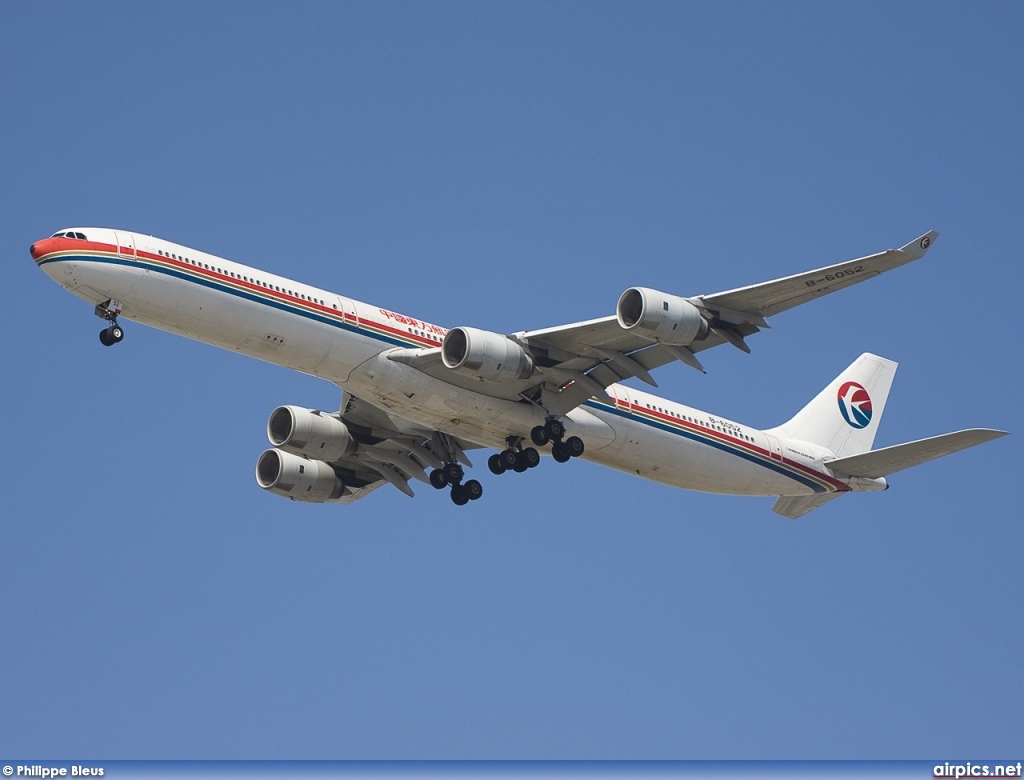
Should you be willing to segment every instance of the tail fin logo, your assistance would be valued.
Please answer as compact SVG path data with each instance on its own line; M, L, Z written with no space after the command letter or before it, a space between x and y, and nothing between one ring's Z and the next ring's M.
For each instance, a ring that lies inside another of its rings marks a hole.
M840 412L847 423L854 428L863 429L869 424L872 417L872 404L870 396L864 387L858 383L850 381L843 384L839 389L837 396Z

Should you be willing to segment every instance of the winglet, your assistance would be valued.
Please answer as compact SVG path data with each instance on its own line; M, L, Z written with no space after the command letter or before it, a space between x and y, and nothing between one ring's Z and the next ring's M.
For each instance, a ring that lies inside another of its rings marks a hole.
M929 232L900 248L901 252L911 255L914 260L918 259L925 254L939 234L937 231L929 231Z

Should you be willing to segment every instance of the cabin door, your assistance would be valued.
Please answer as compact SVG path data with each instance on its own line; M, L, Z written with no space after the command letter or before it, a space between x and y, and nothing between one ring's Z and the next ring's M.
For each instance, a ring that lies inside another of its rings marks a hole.
M137 260L136 250L133 233L115 232L115 236L118 247L118 256L133 260Z

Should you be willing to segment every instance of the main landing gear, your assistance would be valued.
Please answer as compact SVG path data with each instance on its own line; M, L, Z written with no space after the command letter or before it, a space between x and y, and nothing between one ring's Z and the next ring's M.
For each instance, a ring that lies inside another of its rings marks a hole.
M429 475L429 481L434 488L440 490L451 485L450 498L457 506L462 506L473 500L479 499L483 493L483 488L479 481L472 479L463 484L464 471L461 465L456 462L445 462L442 468L432 470Z
M537 450L532 447L522 448L522 439L518 437L509 437L508 442L508 448L491 456L488 460L488 468L494 475L499 475L511 470L520 473L524 472L528 469L536 467L540 462L540 455Z
M550 416L543 426L536 426L531 430L530 439L539 448L551 443L552 447L552 456L558 462L563 463L574 457L579 457L585 452L584 442L575 435L563 440L565 432L564 424L556 418ZM539 452L533 447L522 447L523 440L519 437L511 437L507 440L508 448L488 458L488 466L491 472L497 475L510 471L521 473L538 465L540 461Z
M121 312L121 302L111 299L95 307L95 314L109 323L108 327L100 331L99 336L101 343L105 346L111 346L122 341L124 337L124 331L117 322L117 317Z
M581 456L585 450L584 442L578 436L571 436L563 441L565 430L564 424L556 418L548 417L543 426L536 426L531 431L530 437L532 442L538 446L543 446L552 443L552 456L558 463L564 463L572 458Z

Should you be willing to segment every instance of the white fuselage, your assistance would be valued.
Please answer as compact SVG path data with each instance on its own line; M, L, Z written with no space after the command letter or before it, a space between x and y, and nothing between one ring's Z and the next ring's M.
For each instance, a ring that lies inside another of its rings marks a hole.
M502 449L509 434L524 436L544 419L543 411L528 404L488 396L428 375L411 366L387 359L385 353L396 348L440 347L444 328L153 237L110 229L83 228L87 240L56 238L34 257L42 269L61 286L95 305L114 299L123 303L123 317L329 380L358 397L401 418L484 446ZM585 459L657 482L699 491L746 495L799 495L856 489L832 475L822 464L833 453L810 443L786 440L623 385L611 385L607 391L613 403L591 399L566 416L568 430L585 441Z

